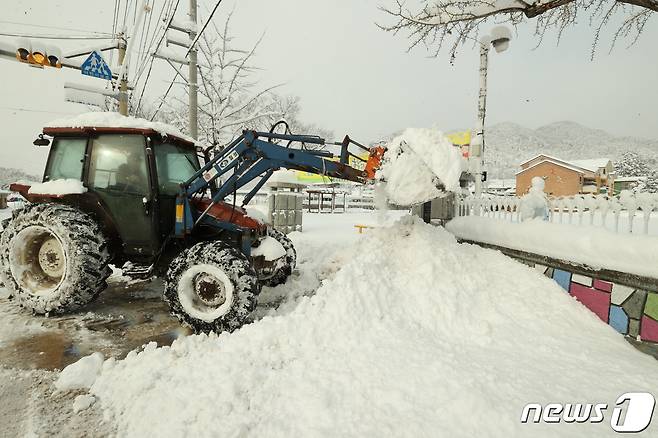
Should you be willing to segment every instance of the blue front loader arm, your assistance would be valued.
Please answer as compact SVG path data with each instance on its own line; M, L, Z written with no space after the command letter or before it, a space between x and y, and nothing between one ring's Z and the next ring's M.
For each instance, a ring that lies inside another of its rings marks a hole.
M281 168L299 170L362 183L366 181L366 173L348 165L350 153L346 150L350 141L348 136L341 144L342 149L339 161L332 161L333 156L330 152L294 149L263 140L260 138L286 140L290 143L295 142L325 145L325 140L319 137L299 135L291 135L246 131L217 155L210 160L186 182L181 185L181 190L177 198L175 230L176 238L188 235L197 224L204 223L224 229L235 230L240 228L233 224L221 222L209 217L207 213L213 205L223 200L227 196L254 180L261 178L244 199L243 206L247 204L264 184L274 171ZM210 204L204 212L194 210L189 200L194 196L206 194L209 189L212 195ZM214 182L233 169L233 174L217 188L213 188ZM361 149L367 149L356 143Z

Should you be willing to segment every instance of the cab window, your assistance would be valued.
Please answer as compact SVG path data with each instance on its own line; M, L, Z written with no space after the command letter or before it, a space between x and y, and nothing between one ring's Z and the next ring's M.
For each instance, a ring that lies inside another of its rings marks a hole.
M97 189L144 195L148 195L149 191L148 178L143 135L101 135L93 139L89 173L89 184L91 188Z
M87 138L55 138L51 147L50 156L44 180L49 181L63 179L73 179L80 180L82 176L83 166L86 146L87 142Z
M185 147L170 143L163 143L156 145L155 150L156 163L158 178L158 184L160 193L166 195L178 195L180 184L186 181L200 168L198 158L195 149L190 147Z

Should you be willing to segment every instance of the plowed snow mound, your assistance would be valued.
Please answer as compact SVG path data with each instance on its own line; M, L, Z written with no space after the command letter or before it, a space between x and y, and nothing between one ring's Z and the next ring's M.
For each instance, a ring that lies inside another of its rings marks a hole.
M169 347L157 348L153 345L120 361L108 361L90 390L117 423L119 436L228 436L278 437L347 436L444 436L448 437L495 436L604 436L613 433L609 425L610 411L603 424L519 424L522 407L529 402L611 403L623 392L647 390L658 395L655 360L638 352L550 280L535 271L492 251L458 243L445 231L409 219L390 228L373 230L357 244L355 255L310 298L302 298L297 308L284 316L267 317L232 334L186 337Z

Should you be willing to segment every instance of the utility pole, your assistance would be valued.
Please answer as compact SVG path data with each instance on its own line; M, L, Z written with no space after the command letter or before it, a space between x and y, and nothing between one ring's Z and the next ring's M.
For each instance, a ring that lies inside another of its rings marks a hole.
M128 116L128 89L127 74L121 74L119 80L120 81L119 88L119 112L121 115ZM125 35L123 33L119 35L118 53L118 59L119 65L123 65L125 60L126 50L127 44L125 39ZM123 72L123 68L121 71Z
M489 40L484 43L480 42L480 57L479 80L480 83L478 105L478 123L475 135L475 140L471 152L471 156L474 161L474 166L473 173L475 180L475 196L479 199L482 193L482 177L483 157L485 145L484 137L486 108L487 86L488 52L489 54ZM476 210L479 215L479 209L476 209Z
M197 58L197 51L193 44L197 35L197 31L196 27L197 23L197 0L190 0L189 7L189 18L192 25L189 35L190 39L189 62L188 66L189 70L188 76L189 94L189 126L190 136L196 140L198 137L198 109Z

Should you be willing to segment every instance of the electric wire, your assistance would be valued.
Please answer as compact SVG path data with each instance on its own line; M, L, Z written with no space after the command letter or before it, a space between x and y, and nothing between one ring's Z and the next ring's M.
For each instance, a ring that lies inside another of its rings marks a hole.
M151 117L149 121L153 121L159 112L163 105L165 100L166 99L174 84L175 75L172 79L168 88L165 93L161 99L158 107Z
M38 113L62 114L77 114L79 113L67 112L57 111L53 111L34 109L28 108L12 107L0 106L0 110L15 111L27 112Z
M56 26L44 25L28 23L24 23L11 21L0 20L0 23L17 25L24 26L39 28L58 30L61 30L69 32L78 32L82 33L95 34L107 36L111 35L110 33L94 31L82 29L76 29L64 27Z
M214 14L218 8L222 1L223 0L218 0L201 30L200 31L196 36L194 40L191 44L187 51L185 56L187 57L198 41L200 37L201 37L208 25L212 19Z
M144 55L138 67L136 76L135 83L137 83L141 77L145 69L147 64L152 63L153 59L152 55L154 51L153 46L158 35L159 31L155 30L153 33L151 40L148 46L148 49L143 52ZM160 14L158 18L158 22L160 22L165 9L168 7L165 5L160 9ZM173 4L173 0L168 1L169 8L165 16L168 16L171 11L171 7ZM158 29L163 29L163 33L167 33L166 32L168 24L163 27ZM162 38L158 42L158 47L161 42Z
M115 38L113 36L108 34L108 36L90 35L85 36L81 35L47 35L43 34L39 35L33 34L13 33L7 32L0 32L0 36L4 36L24 38L39 39L45 39L68 40L92 40L111 39Z
M123 21L122 25L123 29L127 29L126 28L128 13L129 0L126 0L126 4L125 4Z
M174 7L173 0L170 3L170 8L169 19L166 26L164 26L164 30L157 44L153 50L149 50L150 62L148 70L145 81L140 94L136 108L138 109L140 108L142 99L149 81L153 66L154 58L150 53L158 50L164 39L167 31L173 20L175 14L180 3L180 0L176 0L176 3ZM176 76L174 76L167 90L151 120L155 117L161 108L164 102L164 100L170 91L173 86ZM171 8L173 5L173 9Z

